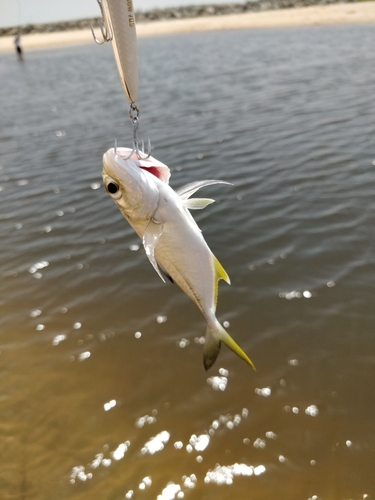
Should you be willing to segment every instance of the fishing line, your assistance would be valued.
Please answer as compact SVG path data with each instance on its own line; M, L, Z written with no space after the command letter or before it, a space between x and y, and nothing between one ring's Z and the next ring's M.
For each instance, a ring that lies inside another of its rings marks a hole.
M19 27L20 26L21 16L21 5L20 0L17 0L18 9L18 13L17 24L15 24Z

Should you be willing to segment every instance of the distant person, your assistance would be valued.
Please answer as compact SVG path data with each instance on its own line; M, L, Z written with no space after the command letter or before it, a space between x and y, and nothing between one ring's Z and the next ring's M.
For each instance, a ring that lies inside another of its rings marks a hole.
M16 52L18 56L18 60L21 61L23 61L23 54L20 42L20 36L18 32L15 36L14 41L16 49Z

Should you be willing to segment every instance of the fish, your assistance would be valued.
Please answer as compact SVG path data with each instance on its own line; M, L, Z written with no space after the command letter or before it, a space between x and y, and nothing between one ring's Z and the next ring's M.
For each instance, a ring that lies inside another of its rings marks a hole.
M200 310L206 322L206 332L203 350L203 363L206 371L213 365L220 351L221 343L223 343L255 370L255 366L248 356L226 331L216 317L216 310L219 280L223 280L230 284L229 276L208 246L199 227L190 213L190 210L202 209L213 203L213 198L190 198L195 192L204 187L216 184L229 184L228 182L217 180L202 180L190 183L176 190L169 185L170 173L169 167L151 156L146 159L141 158L130 148L116 147L108 150L103 156L103 166L102 175L105 188L108 194L113 200L122 214L141 239L148 259L164 283L168 279L179 286Z

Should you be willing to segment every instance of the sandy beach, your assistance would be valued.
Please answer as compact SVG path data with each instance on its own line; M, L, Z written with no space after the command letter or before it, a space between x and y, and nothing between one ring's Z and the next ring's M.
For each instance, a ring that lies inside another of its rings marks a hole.
M348 3L277 10L195 18L178 20L158 21L147 23L138 23L137 32L140 37L200 31L284 27L336 24L350 24L375 23L375 1L356 3ZM92 35L90 30L76 30L70 31L24 35L22 39L23 49L28 50L86 43L92 42ZM14 51L13 37L1 37L0 42L0 52Z

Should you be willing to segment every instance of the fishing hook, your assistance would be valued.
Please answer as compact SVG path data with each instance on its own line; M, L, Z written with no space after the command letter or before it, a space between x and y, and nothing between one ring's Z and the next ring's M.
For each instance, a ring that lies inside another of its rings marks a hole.
M140 152L138 141L138 129L139 115L140 113L138 108L134 102L130 102L129 115L132 124L133 132L133 145L131 153L124 159L126 160L131 158L131 156L135 153L140 160L147 160L151 155L151 143L149 138L148 140L147 155L145 155L144 148L144 144L142 141L142 148Z
M112 40L113 36L106 20L104 13L103 5L101 0L97 0L101 13L102 19L98 21L99 27L103 38L100 40L96 37L94 29L91 23L90 24L91 31L95 42L100 45L101 45Z

